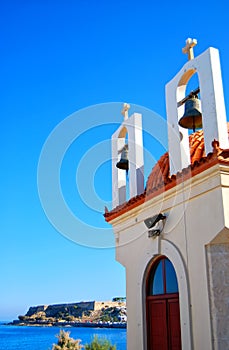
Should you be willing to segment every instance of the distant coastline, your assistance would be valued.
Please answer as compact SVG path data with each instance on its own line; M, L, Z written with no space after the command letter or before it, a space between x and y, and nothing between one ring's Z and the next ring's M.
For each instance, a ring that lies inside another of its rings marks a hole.
M14 321L8 323L4 323L5 325L22 326L46 327L53 327L51 326L58 327L80 327L109 328L126 328L127 326L127 322L66 322L68 321L63 322L59 321L59 322L31 322L22 322L18 320L14 320Z
M61 304L47 305L31 306L25 315L20 315L17 320L7 323L8 325L25 326L43 326L50 327L54 326L63 327L88 327L111 328L126 328L127 321L126 306L125 298L113 298L112 301L86 301L73 303Z

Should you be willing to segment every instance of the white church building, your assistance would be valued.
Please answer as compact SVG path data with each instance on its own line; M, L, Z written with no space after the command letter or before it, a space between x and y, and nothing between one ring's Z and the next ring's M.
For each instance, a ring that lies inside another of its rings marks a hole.
M116 258L126 269L126 289L128 322L127 327L127 350L229 350L229 156L228 128L225 109L219 55L218 50L211 47L197 57L192 54L196 40L187 39L183 52L188 54L188 60L177 74L166 86L166 103L168 134L168 151L158 161L152 170L144 188L144 172L142 122L142 114L135 113L128 117L128 105L124 104L124 120L112 137L112 174L113 208L104 214L106 221L112 225L116 244ZM194 73L198 76L199 88L187 94L187 86ZM125 176L128 170L129 182ZM189 129L195 130L191 135Z

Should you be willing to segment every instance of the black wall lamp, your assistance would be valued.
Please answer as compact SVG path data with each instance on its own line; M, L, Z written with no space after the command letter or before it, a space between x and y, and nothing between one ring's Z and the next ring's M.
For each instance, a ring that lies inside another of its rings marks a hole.
M163 226L158 224L161 220L162 222L166 219L166 215L160 213L152 217L145 219L144 222L148 229L148 235L149 239L151 237L155 238L155 237L159 236L163 228Z

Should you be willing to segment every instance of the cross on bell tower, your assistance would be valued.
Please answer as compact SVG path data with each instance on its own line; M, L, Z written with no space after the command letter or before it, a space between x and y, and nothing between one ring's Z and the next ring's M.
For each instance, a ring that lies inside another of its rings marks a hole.
M124 117L124 120L127 120L128 118L128 112L130 108L130 105L128 103L124 103L123 108L121 112Z
M194 54L193 47L197 45L197 40L195 39L187 38L186 43L186 45L183 49L182 47L182 51L184 54L188 54L188 60L192 60L194 58Z

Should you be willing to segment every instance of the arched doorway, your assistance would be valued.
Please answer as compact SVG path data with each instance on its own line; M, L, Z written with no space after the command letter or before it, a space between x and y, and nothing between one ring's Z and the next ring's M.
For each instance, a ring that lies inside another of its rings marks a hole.
M146 288L146 305L147 327L147 350L181 350L180 312L179 305L179 296L177 278L174 268L170 260L164 256L162 256L155 261L150 270L147 277Z

